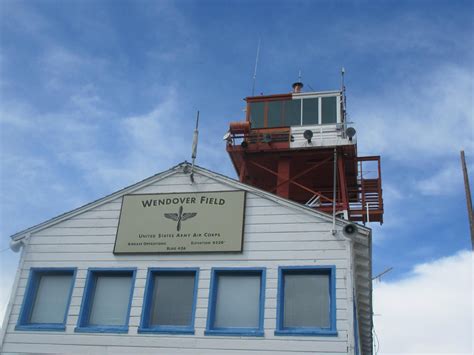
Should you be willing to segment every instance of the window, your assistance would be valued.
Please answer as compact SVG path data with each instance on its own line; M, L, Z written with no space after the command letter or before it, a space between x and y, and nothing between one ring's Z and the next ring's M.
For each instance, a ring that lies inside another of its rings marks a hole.
M336 326L335 283L335 267L331 266L311 266L307 267L279 267L279 281L277 311L277 327L275 335L337 335Z
M136 269L89 269L87 278L79 317L78 324L75 330L78 332L111 332L124 333L128 332L128 324L135 277Z
M318 101L320 100L317 98L309 98L303 100L303 125L317 125L319 122Z
M268 109L267 126L268 127L280 127L283 125L282 122L283 101L269 101L271 102L267 102Z
M337 121L337 99L336 95L331 97L323 97L321 107L322 105L321 112L321 123L324 124L329 124L336 123Z
M334 96L322 96L316 97L296 98L288 100L278 100L251 102L248 105L250 120L252 129L267 128L285 127L305 125L334 124L338 123L338 109L339 95Z
M197 293L198 269L193 268L179 269L154 268L149 269L142 310L142 316L140 326L137 332L144 333L150 332L181 333L194 334L194 322Z
M19 330L44 330L61 331L65 330L67 315L73 288L76 271L75 268L58 269L52 268L31 268L28 282L16 329Z
M207 327L205 333L207 335L233 335L264 336L263 326L265 282L265 268L213 268L212 270L209 300Z
M251 128L254 129L259 128L263 128L264 126L264 116L265 102L254 102L249 105L250 110L250 114Z
M297 126L301 125L301 100L288 100L284 101L284 126Z

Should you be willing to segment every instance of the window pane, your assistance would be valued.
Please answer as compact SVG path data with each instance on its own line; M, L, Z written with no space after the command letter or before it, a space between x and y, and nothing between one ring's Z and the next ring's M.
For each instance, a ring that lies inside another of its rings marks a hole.
M284 110L285 108L284 117L284 126L297 126L301 125L301 100L297 99L299 100L290 100L284 101Z
M282 122L282 116L283 102L281 101L271 101L273 102L268 102L268 118L267 127L278 127L283 125Z
M72 279L72 275L43 275L39 277L38 286L30 319L30 323L63 323L66 311Z
M301 327L324 328L330 327L330 321L329 317L330 309L329 280L329 275L311 274L296 274L290 273L284 275L284 305L283 328Z
M92 305L89 320L89 325L125 325L126 323L127 312L129 304L132 278L129 276L112 276L98 275L96 281L95 290L92 301Z
M309 99L304 99L303 104L303 125L315 125L319 123L318 120L318 98L313 98Z
M226 275L218 275L217 295L215 309L214 327L218 328L233 327L244 327L259 328L259 323L260 286L261 280L260 275L244 275L240 276Z
M165 325L184 326L191 325L194 294L195 276L181 274L179 275L157 275L154 279L154 290L151 313L151 325Z
M250 110L250 114L251 128L260 128L264 127L264 102L255 102L249 104Z
M337 119L337 113L336 109L337 109L336 103L337 103L335 95L334 97L323 97L322 100L322 124L335 123L336 123Z

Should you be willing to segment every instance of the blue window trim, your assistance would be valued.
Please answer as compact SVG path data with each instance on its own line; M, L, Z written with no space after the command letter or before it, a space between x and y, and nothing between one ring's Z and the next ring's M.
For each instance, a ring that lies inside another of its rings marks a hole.
M356 301L355 291L353 291L353 317L354 335L354 339L355 355L359 355L360 354L359 349L359 340L360 334L359 336L358 317L358 313Z
M265 298L266 268L239 268L224 267L220 268L212 268L211 273L207 321L206 329L204 333L206 335L216 335L257 336L264 336L264 320ZM215 328L213 324L215 319L215 311L217 295L218 279L219 275L258 275L261 277L259 307L259 326L255 328L238 327Z
M335 266L279 266L278 283L278 287L276 325L275 335L316 336L337 336L336 321L336 282L335 278L336 270ZM300 327L290 328L283 327L284 301L284 275L291 273L303 273L301 272L311 274L316 273L329 275L330 287L329 286L330 294L330 327L326 328Z
M74 332L95 333L128 333L128 326L136 276L136 268L90 268L89 267L84 291L77 325ZM125 324L120 326L114 325L103 325L99 326L93 325L89 325L89 318L96 284L97 276L101 276L104 275L112 275L131 276L131 285L128 308L126 318Z
M148 271L147 279L143 301L142 311L140 324L138 328L138 333L157 333L180 334L194 334L195 315L197 298L199 273L199 268L149 268ZM155 275L188 275L193 273L195 278L194 285L193 298L192 313L192 317L189 325L185 326L150 326L150 315L155 286Z
M21 309L15 330L53 331L65 331L67 318L68 316L71 299L76 277L77 268L52 268L44 267L46 268L34 267L35 268L30 268L30 271L27 286L25 292ZM36 296L39 284L40 277L44 275L70 275L72 278L65 311L63 323L30 323L29 321Z

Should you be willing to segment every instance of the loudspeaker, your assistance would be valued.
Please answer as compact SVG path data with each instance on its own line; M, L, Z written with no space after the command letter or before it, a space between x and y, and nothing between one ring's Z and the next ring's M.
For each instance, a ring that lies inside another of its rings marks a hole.
M23 238L19 240L10 240L10 247L13 252L18 252L24 244L24 242Z
M352 223L345 225L343 229L343 232L346 236L350 236L356 233L357 231L357 225Z

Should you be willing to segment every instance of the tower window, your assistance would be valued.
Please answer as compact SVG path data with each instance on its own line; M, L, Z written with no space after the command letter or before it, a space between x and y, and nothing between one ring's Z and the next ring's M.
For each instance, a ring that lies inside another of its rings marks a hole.
M324 97L322 98L321 119L321 123L323 124L327 124L336 123L337 121L337 99L336 95L331 97Z

